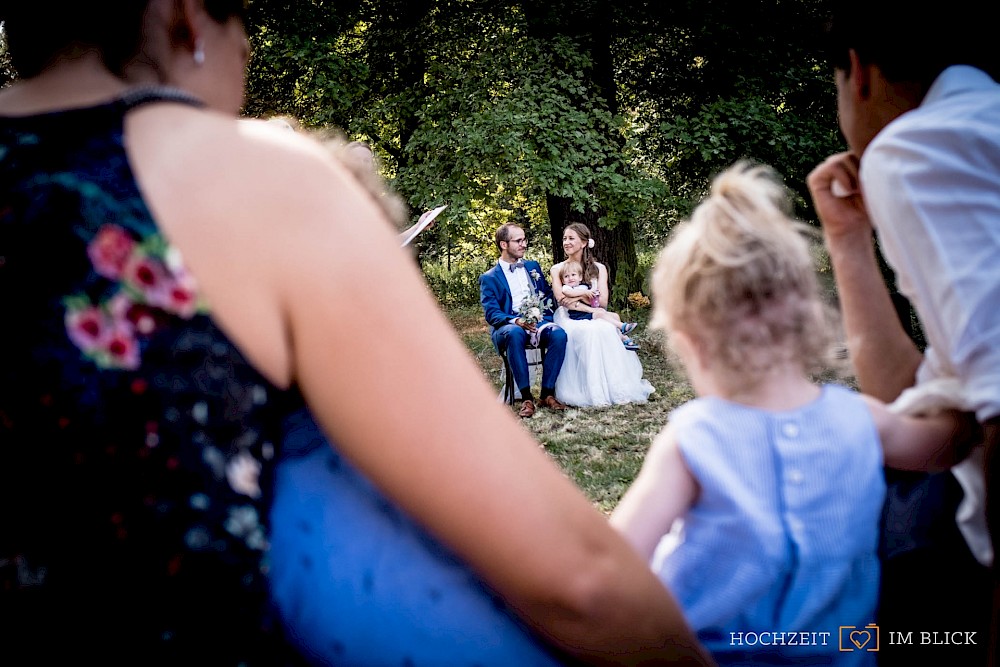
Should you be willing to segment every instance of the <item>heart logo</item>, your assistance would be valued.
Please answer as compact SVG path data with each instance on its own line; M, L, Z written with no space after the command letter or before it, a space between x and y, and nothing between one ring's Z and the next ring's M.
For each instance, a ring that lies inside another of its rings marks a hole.
M871 633L868 631L857 631L857 630L850 633L850 641L859 649L863 649L868 644L871 639Z

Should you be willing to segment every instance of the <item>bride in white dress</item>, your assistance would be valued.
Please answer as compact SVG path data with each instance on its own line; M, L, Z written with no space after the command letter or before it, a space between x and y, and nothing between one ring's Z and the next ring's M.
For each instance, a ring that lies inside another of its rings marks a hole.
M566 297L562 290L561 269L565 261L552 266L550 273L554 297L560 305L553 320L567 332L568 340L566 355L555 386L556 397L565 404L578 407L601 406L634 402L645 402L655 388L643 377L643 369L636 353L626 349L614 325L606 321L591 318L590 313L574 309L577 303L589 301L592 291L577 297ZM580 223L572 223L564 229L563 247L567 260L578 261L583 267L584 281L596 289L601 307L606 308L608 296L608 275L606 267L593 259L591 251L593 243L588 227Z

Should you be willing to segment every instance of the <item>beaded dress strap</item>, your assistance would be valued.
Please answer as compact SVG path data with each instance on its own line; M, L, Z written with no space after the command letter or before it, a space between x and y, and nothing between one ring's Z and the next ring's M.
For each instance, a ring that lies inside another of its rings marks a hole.
M123 93L120 99L128 110L150 103L159 102L176 102L200 108L204 107L205 103L197 97L181 89L165 86L149 86L132 88Z

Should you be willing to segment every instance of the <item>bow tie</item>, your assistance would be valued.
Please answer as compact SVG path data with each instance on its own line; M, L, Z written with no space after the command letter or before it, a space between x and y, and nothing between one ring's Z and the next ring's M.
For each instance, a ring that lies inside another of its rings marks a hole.
M509 267L509 271L513 273L517 268L524 268L525 264L524 259L518 259L515 263L511 263Z

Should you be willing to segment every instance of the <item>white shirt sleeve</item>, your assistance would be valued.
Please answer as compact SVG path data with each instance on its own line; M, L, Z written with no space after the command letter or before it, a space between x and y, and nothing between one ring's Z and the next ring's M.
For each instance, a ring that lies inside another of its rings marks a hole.
M898 289L915 305L929 345L917 379L922 382L941 377L958 377L972 409L981 421L1000 415L1000 164L989 164L1000 152L1000 127L994 128L991 141L970 135L967 128L926 128L919 126L881 136L866 150L862 163L862 184L883 253L896 274Z

